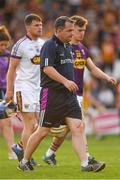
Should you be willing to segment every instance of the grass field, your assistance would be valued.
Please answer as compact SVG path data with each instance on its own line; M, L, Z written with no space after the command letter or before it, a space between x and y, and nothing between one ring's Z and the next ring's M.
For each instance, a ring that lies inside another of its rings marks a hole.
M96 157L96 159L102 160L106 162L106 168L102 171L98 173L94 173L88 172L90 173L81 172L79 162L72 148L71 141L72 140L66 140L62 146L59 150L57 154L58 166L54 167L51 167L43 162L41 157L47 149L50 143L51 139L50 137L46 138L41 144L37 150L34 154L35 159L36 159L40 162L41 166L40 167L36 167L34 172L24 173L16 169L17 164L17 160L11 160L11 161L7 159L7 153L6 146L2 137L0 137L0 179L119 179L120 177L120 137L118 136L107 136L104 140L98 141L93 137L89 137L88 139L89 147L90 152Z

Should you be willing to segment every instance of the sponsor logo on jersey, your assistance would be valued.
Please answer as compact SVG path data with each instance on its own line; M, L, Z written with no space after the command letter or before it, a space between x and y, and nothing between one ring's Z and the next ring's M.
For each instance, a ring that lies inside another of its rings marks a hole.
M39 65L40 63L40 56L36 56L32 58L31 61L33 64Z
M81 58L75 58L74 63L74 68L79 69L84 69L85 65L85 61L86 63L85 59Z
M60 60L61 64L72 63L73 63L73 60L71 59L64 59L62 60L63 59Z

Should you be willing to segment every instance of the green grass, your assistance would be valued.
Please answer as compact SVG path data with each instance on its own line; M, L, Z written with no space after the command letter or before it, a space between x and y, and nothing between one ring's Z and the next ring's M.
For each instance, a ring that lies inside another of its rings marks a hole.
M58 166L54 167L51 167L43 162L41 157L47 149L51 141L50 137L46 138L40 145L39 147L34 154L35 159L41 164L41 167L36 167L34 172L26 173L27 172L22 172L16 169L17 164L17 160L12 161L8 160L7 157L7 152L5 143L3 138L1 136L0 139L0 179L119 179L120 177L120 137L118 136L109 136L104 139L105 140L99 141L98 141L93 137L89 137L88 139L89 147L89 151L98 159L106 162L106 168L102 171L98 173L94 173L90 172L89 173L81 172L80 169L80 164L72 148L71 141L72 140L66 140L62 146L59 150L57 154Z

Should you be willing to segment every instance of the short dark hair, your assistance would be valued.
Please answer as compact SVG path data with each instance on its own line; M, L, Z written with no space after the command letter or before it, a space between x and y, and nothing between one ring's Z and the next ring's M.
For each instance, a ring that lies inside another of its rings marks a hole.
M58 17L55 21L54 26L56 31L59 29L64 29L66 21L67 22L74 23L74 21L68 17L66 16L62 16Z
M86 24L87 25L88 24L88 20L85 18L81 16L75 15L70 18L74 21L74 25L76 25L80 27L82 27Z
M42 19L39 15L35 14L29 14L25 17L24 21L25 25L30 25L31 24L33 20L42 22Z
M0 41L10 41L11 39L11 37L6 27L3 25L4 26L0 26Z

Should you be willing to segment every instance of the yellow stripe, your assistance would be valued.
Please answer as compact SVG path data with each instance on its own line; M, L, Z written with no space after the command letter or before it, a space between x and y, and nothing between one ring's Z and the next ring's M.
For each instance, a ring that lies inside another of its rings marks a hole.
M22 100L21 91L17 91L19 92L16 92L17 103L18 109L21 113L22 112L22 108L23 110L22 105Z

